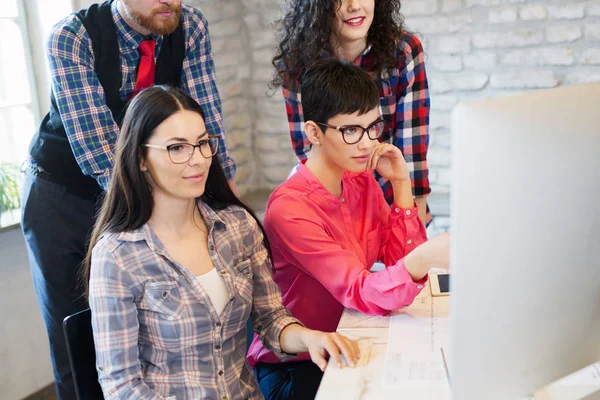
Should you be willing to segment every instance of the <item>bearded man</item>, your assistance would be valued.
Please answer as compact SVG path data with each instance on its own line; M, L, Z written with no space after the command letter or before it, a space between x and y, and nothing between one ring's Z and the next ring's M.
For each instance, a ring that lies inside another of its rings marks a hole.
M220 98L215 83L214 66L206 20L199 10L182 4L180 0L109 0L68 16L54 27L47 45L52 81L50 110L43 120L30 146L30 157L24 164L25 178L23 188L22 226L27 245L35 291L47 330L58 398L64 400L76 399L62 325L65 317L87 308L78 279L80 269L86 253L86 245L103 192L108 189L114 160L114 147L126 103L142 89L157 84L180 87L203 106L207 131L220 137L218 156L233 189L235 166L225 147Z

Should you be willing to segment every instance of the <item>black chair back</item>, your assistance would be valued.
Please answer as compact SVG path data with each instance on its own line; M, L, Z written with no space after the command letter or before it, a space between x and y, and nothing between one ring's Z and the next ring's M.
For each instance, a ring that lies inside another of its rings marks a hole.
M67 317L63 320L63 325L69 360L75 386L77 400L104 400L96 369L96 360L91 321L91 309L87 309Z

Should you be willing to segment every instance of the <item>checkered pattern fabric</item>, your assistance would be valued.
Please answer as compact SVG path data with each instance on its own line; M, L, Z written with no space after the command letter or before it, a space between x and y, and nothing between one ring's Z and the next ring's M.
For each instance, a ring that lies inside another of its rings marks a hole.
M97 179L102 187L107 188L114 160L114 146L119 130L106 103L105 93L94 70L94 56L90 38L81 22L73 13L55 26L48 42L48 56L52 78L52 88L65 129L75 157L83 172ZM209 132L221 138L218 154L222 166L229 179L235 175L235 164L228 154L225 145L220 99L215 82L214 66L206 20L199 10L183 5L182 20L186 44L186 56L182 66L181 87L201 105L206 117L206 127ZM127 25L116 9L117 1L112 4L113 17L117 30L119 48L121 54L122 82L120 96L126 102L134 91L140 54L137 49L144 37ZM153 35L156 42L155 56L159 55L163 36Z
M121 233L108 233L93 248L89 297L96 350L99 379L106 399L160 399L172 397L178 399L263 399L246 358L246 322L252 314L254 329L265 345L283 359L290 358L280 349L279 336L286 326L297 321L282 304L281 293L272 278L271 263L256 221L244 210L234 205L218 212L200 202L201 213L209 229L209 252L215 268L223 279L231 297L221 314L217 313L208 295L191 272L171 258L148 224L134 231Z

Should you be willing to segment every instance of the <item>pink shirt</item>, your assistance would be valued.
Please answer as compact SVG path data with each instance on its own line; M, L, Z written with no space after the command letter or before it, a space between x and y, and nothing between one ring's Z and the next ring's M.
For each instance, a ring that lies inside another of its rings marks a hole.
M427 240L424 226L418 216L417 208L401 209L394 203L390 209L371 171L358 174L346 173L343 178L343 189L340 198L329 193L309 169L300 164L299 171L277 188L271 196L267 205L264 223L273 254L274 280L281 287L283 303L306 327L327 332L335 332L345 306L368 314L381 315L411 304L422 288L427 278L415 283L405 268L403 259L409 252ZM255 337L248 353L248 360L253 367L258 362L276 363L281 361ZM368 270L378 260L386 264L386 269L373 273ZM293 360L311 359L307 352Z

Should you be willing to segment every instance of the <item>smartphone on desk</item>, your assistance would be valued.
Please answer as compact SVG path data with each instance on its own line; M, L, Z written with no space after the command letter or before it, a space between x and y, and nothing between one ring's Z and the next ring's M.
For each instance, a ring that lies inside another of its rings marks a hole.
M450 293L450 274L432 274L429 279L431 291L432 296L436 297L439 296L448 296Z

